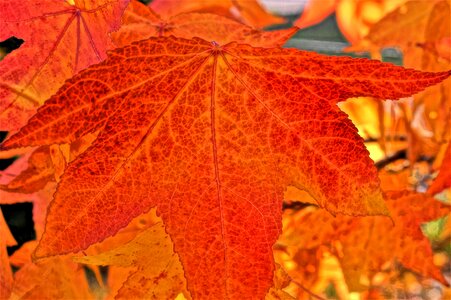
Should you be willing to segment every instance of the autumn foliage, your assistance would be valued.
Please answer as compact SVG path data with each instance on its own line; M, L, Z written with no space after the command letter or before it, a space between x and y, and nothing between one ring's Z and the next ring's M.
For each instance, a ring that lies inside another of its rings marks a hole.
M439 286L443 297L449 284L433 250L442 251L450 235L446 224L433 244L424 233L425 224L448 215L451 182L450 11L449 0L432 0L415 7L415 1L311 0L295 26L308 27L336 11L338 24L351 45L346 51L367 52L377 59L337 57L281 47L299 31L297 27L266 31L261 28L288 21L267 11L258 1L153 1L147 6L135 0L93 1L0 1L0 41L16 36L25 42L0 61L0 129L10 133L0 146L0 158L16 157L13 163L0 174L0 204L32 202L36 240L27 242L11 255L6 248L16 243L0 211L0 299L66 299L293 299L326 298L329 283L338 298L348 299L353 292L363 299L390 298L396 282L426 282ZM404 54L404 67L378 61L380 49L387 47L398 47Z

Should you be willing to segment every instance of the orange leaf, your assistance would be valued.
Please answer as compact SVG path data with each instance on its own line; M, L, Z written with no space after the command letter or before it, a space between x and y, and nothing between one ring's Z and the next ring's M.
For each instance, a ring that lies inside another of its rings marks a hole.
M324 210L316 210L312 208L295 216L287 228L293 228L287 231L290 235L283 239L297 244L301 248L313 249L339 241L342 245L340 262L346 278L350 290L358 290L362 288L359 281L362 276L371 276L382 270L382 266L387 262L398 260L406 267L423 275L434 278L444 283L446 282L438 267L433 264L433 254L429 242L422 232L420 227L422 223L434 220L449 213L449 207L434 199L419 193L403 191L386 193L386 202L392 216L394 224L386 217L378 217L380 216L355 218L344 216L333 217Z
M0 130L14 130L22 126L38 107L60 87L64 81L88 66L99 62L106 58L106 50L113 47L108 34L119 28L121 15L128 4L128 0L77 1L72 5L65 1L37 0L16 1L8 0L1 2L0 7L0 41L14 36L24 40L24 44L18 49L6 56L0 63Z
M264 49L233 43L221 46L199 39L190 40L160 37L138 42L111 52L109 59L80 73L66 83L55 96L48 100L26 126L2 144L3 149L35 144L67 143L93 131L101 131L89 148L68 165L49 210L46 231L35 254L39 257L79 251L115 233L134 217L156 206L163 219L184 267L189 289L194 297L242 297L247 294L259 298L264 296L272 281L273 262L272 247L280 231L281 205L284 188L289 185L304 187L320 205L335 213L358 215L387 213L378 186L377 173L354 126L336 106L337 102L358 95L397 98L416 92L449 76L448 72L424 73L370 60L331 57L290 49Z
M13 277L11 268L6 247L16 245L16 242L9 229L4 219L3 214L0 207L0 299L9 299L9 298L13 284Z
M448 70L451 66L450 61L443 57L442 51L451 52L446 42L451 36L451 9L449 0L418 1L414 0L405 3L397 8L373 25L368 33L362 41L347 50L355 51L368 50L374 52L386 47L399 47L403 52L403 61L405 66L417 68L427 71L439 71ZM413 114L419 114L432 128L435 140L440 142L449 140L451 131L446 130L451 124L451 98L450 94L451 88L451 80L446 80L439 85L415 97L415 105ZM409 155L411 159L422 155L420 142L412 141L413 146ZM427 139L419 134L412 132L415 136L414 140L422 139L422 143L426 145Z
M353 46L357 49L365 49L376 50L380 47L398 46L404 49L407 47L417 47L416 43L424 43L427 37L424 33L427 26L429 17L437 1L414 1L408 1L385 16L372 26L369 31L364 37L363 41L359 44Z
M26 265L32 262L31 256L36 247L37 243L37 242L33 240L34 241L29 241L24 243L20 248L20 249L14 252L10 257L10 263L14 266L18 268L21 268Z
M0 299L9 299L9 298L13 284L12 272L8 259L8 254L6 248L7 247L0 242L0 295Z
M74 263L67 257L53 257L34 263L30 261L20 268L14 275L14 283L11 295L11 299L93 299L89 292L89 288L85 276L84 271L81 267ZM30 247L36 246L36 242L33 241L26 244L14 254L18 256L25 256L29 254ZM24 254L18 253L22 251L26 252Z
M315 25L321 22L330 15L335 12L338 25L344 36L352 43L358 42L367 34L370 27L388 13L407 0L368 0L364 1L358 0L310 0L306 6L300 17L293 25L303 28Z
M127 226L122 229L115 235L106 239L100 243L93 244L82 253L90 259L92 257L104 257L106 252L111 253L120 251L131 248L125 244L130 243L136 236L149 228L159 221L161 224L161 218L156 217L156 212L153 208L150 212L141 215L132 220ZM108 268L108 278L106 282L108 286L107 289L99 290L100 293L107 293L106 299L113 299L130 275L137 272L137 265L145 266L147 262L143 261L143 263L139 264L139 260L134 260L138 251L127 253L124 250L121 255L125 256L130 255L129 263L132 259L133 261L129 267L124 267L125 262L120 262L118 268L114 265L110 264ZM145 293L150 291L143 290L139 293ZM150 240L145 242L146 245L152 242ZM172 247L169 252L173 253ZM158 252L160 250L154 249L153 250ZM146 257L140 257L141 260ZM146 275L141 272L141 275Z
M335 11L335 8L339 0L310 0L304 8L300 17L297 21L295 21L294 25L302 29L308 27L315 25L323 21L327 17Z
M421 69L428 71L438 71L451 68L451 62L448 58L451 54L451 44L445 42L451 40L451 2L449 1L437 1L436 5L434 6L428 19L428 23L424 33L425 39L423 46L419 42L415 43L422 46L424 50L421 58L412 56L410 58L405 55L407 60L415 62L421 61ZM424 104L425 108L425 116L427 120L431 125L436 140L440 142L449 141L451 138L451 130L449 130L451 123L451 80L448 79L429 91L421 94L415 100L419 105Z
M172 16L183 13L194 12L203 12L212 13L229 17L233 17L255 28L260 28L271 25L283 23L286 21L283 18L277 17L269 13L262 7L260 5L257 0L199 0L195 1L187 0L155 0L150 3L151 8L155 10L159 14L165 17Z
M112 250L97 255L73 258L76 262L94 265L111 265L123 267L134 267L138 268L129 274L127 279L119 290L115 298L132 299L130 298L153 299L173 299L184 289L186 285L182 267L178 257L173 251L173 245L170 238L165 232L163 224L160 222L145 230L129 242Z
M368 32L373 24L374 24L387 14L396 8L402 5L406 0L371 0L367 1L355 0L341 0L339 5L337 5L336 12L338 25L341 31L350 43L355 43L360 41Z
M0 208L0 234L1 239L0 242L4 244L1 245L8 246L12 246L17 245L17 243L9 229L9 228L5 220L2 212Z
M112 34L113 42L119 47L131 44L131 42L149 38L153 36L168 36L173 35L184 38L199 37L209 41L214 41L220 44L224 44L235 41L235 42L248 43L254 46L267 47L282 46L290 37L296 33L298 29L295 27L283 30L265 31L260 31L223 16L205 13L186 13L166 18L166 19L161 18L148 7L137 1L132 1L125 12L120 30Z

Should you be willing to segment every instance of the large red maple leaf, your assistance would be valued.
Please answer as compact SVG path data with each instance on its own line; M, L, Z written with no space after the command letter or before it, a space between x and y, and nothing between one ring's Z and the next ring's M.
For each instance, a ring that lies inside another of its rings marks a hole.
M71 142L91 132L101 131L91 147L69 164L60 182L48 214L46 230L35 254L39 257L78 251L115 233L134 217L156 206L163 219L183 264L190 292L197 298L222 298L263 297L272 282L273 264L272 246L280 232L283 189L290 184L307 190L319 204L334 213L341 212L354 215L387 214L378 185L377 173L355 128L335 104L352 96L372 96L382 98L397 98L412 94L449 76L449 72L425 73L370 60L330 57L289 49L263 49L235 43L220 45L199 39L190 40L160 37L138 42L124 48L113 51L107 60L80 73L66 83L57 94L47 101L29 123L2 145L3 149L23 146Z

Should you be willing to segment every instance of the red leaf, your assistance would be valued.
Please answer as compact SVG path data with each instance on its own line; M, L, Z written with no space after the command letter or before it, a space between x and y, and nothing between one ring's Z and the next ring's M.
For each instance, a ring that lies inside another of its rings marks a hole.
M0 3L0 41L14 36L24 40L24 44L18 49L9 54L0 63L0 130L14 130L24 125L28 118L33 115L37 107L55 92L61 86L64 81L88 66L99 62L106 58L106 50L112 48L109 33L120 28L120 18L129 0L76 1L74 6L65 1L41 0L29 0L21 1L5 0Z
M225 44L233 41L243 43L248 43L254 46L265 47L270 47L281 46L293 35L297 32L298 28L294 27L282 30L264 31L260 31L228 18L214 14L204 13L187 13L165 18L161 18L147 6L144 5L137 1L132 1L123 15L123 23L119 31L112 33L112 38L115 44L120 47L133 43L131 42L158 36L168 36L173 35L178 37L187 38L199 37L209 41L214 41L220 44Z
M78 251L115 233L134 217L156 206L163 219L184 267L189 289L194 297L222 298L263 297L272 283L273 263L272 246L280 232L281 204L284 188L288 185L303 187L323 206L332 212L358 215L387 213L379 191L377 173L355 128L335 104L351 96L371 96L383 98L397 98L412 94L449 76L449 72L425 73L369 60L331 57L290 49L263 49L233 43L221 46L198 39L188 40L171 38L152 38L112 52L109 59L80 73L70 80L47 102L21 131L7 140L2 147L9 148L28 145L70 142L90 132L101 130L92 146L68 165L49 210L46 230L36 252L38 257Z

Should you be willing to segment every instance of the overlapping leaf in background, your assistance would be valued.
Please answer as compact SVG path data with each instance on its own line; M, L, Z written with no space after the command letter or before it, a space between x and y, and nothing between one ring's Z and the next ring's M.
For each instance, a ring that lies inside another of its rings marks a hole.
M124 14L121 29L112 34L112 39L117 46L124 46L129 44L134 41L145 39L154 36L168 36L173 35L184 38L199 37L209 41L214 41L220 44L224 44L235 41L237 42L248 43L254 46L267 47L281 46L297 31L296 27L283 30L277 30L264 32L242 24L229 18L208 13L185 13L172 15L162 18L150 8L137 1L131 1ZM197 2L191 2L197 4Z
M5 299L9 297L13 284L12 270L9 265L9 260L7 251L6 247L16 245L17 243L9 230L7 225L4 219L2 212L0 208L0 269L0 299Z
M386 47L397 47L403 51L404 62L405 66L428 71L434 71L447 70L451 68L451 62L449 56L451 52L449 41L451 37L451 17L450 0L418 1L412 0L404 3L388 14L373 26L366 36L352 45L349 49L353 51L366 50L375 53ZM436 86L414 97L414 105L404 105L403 109L409 133L409 157L412 163L421 155L437 155L441 147L444 152L451 136L450 124L451 116L451 80L449 79Z
M410 192L388 192L386 196L386 201L393 219L394 225L390 219L385 217L365 217L355 218L344 216L334 218L324 210L312 209L302 211L289 217L283 243L303 249L312 249L324 245L331 246L338 241L341 247L339 260L344 273L348 287L352 290L362 290L360 281L362 277L372 278L376 273L381 271L384 264L398 260L404 266L425 276L432 277L444 283L447 283L440 271L433 263L432 252L429 242L421 231L421 224L447 215L450 207L422 194Z
M82 267L75 263L68 257L55 257L35 263L31 262L31 258L30 254L36 246L36 241L31 241L22 246L11 258L11 264L21 268L14 275L14 285L11 291L11 298L20 299L94 299L89 292L88 283L85 277L85 273Z
M266 26L282 23L284 23L284 19L273 15L269 13L261 6L257 0L200 0L196 1L184 0L155 0L150 3L150 7L164 17L172 16L183 13L192 12L207 12L214 13L218 15L233 17L238 20L246 24L255 28L262 28Z
M318 24L331 14L335 12L338 25L344 36L352 43L360 41L367 33L371 26L379 20L386 14L400 5L407 0L369 0L365 1L355 0L309 0L299 19L295 23L296 26L303 28Z
M117 297L127 299L134 298L159 299L173 299L185 289L185 280L182 267L178 257L173 251L173 245L169 237L165 231L164 225L160 222L153 225L138 235L131 241L124 245L112 250L97 255L82 257L75 260L79 262L92 265L113 265L121 267L132 267L136 269L128 275L127 280L118 292Z
M0 130L16 130L25 124L29 117L35 113L36 109L56 91L64 81L88 66L99 62L106 58L106 50L111 49L113 45L108 34L120 27L120 18L128 3L128 0L107 1L78 1L71 2L43 0L39 1L1 1L0 6L0 41L13 37L24 40L24 44L18 49L3 59L0 66Z

